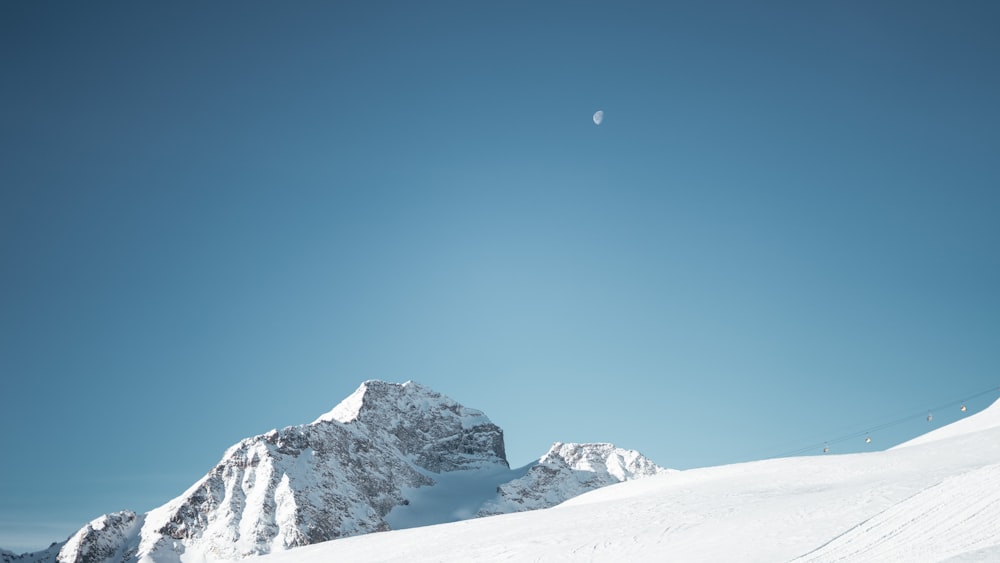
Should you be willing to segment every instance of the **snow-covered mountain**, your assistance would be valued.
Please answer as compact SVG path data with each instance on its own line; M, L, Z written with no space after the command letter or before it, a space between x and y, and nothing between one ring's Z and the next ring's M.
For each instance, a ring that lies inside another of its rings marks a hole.
M672 472L655 464L636 451L618 448L611 444L566 444L557 442L537 463L530 467L526 475L498 487L496 498L486 501L479 510L479 516L503 514L551 507L583 493L616 483Z
M183 495L148 514L141 535L138 557L176 550L179 542L185 551L196 550L211 558L238 558L353 535L390 529L384 518L396 506L405 503L404 490L433 485L435 473L486 467L507 467L502 431L480 412L466 408L440 394L412 382L400 385L370 380L331 411L309 425L290 427L243 440L229 449L219 464Z
M57 551L25 555L23 561L97 562L233 560L355 535L458 520L474 516L552 506L575 495L614 483L664 472L637 452L618 449L609 444L558 444L536 464L512 470L506 460L503 432L480 411L462 406L446 396L413 382L398 384L369 380L333 409L310 424L285 428L243 440L228 449L215 467L179 497L145 514L123 511L98 517L73 535Z
M446 525L369 535L309 546L254 559L243 563L318 563L332 561L428 562L513 561L668 561L937 562L1000 562L1000 404L999 400L986 410L890 450L857 454L784 458L682 471L609 486L576 497L553 508L464 521Z

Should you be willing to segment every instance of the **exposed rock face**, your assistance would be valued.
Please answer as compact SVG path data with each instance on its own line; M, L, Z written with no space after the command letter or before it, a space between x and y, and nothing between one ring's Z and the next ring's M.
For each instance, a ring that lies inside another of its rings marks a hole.
M284 428L243 440L228 449L217 466L180 496L143 516L127 511L102 516L81 529L63 545L55 544L47 551L19 556L2 552L3 562L57 561L61 563L178 561L182 553L199 560L236 559L344 537L390 529L385 517L397 506L410 506L406 495L421 487L432 486L448 472L463 471L454 475L525 475L498 487L498 496L482 505L479 515L543 508L601 486L664 471L636 452L618 449L608 444L557 444L526 474L509 470L502 431L481 412L462 406L444 395L412 382L401 384L371 381L311 424Z
M361 426L370 434L382 435L387 432L396 438L395 445L404 455L411 456L419 467L435 472L459 470L484 462L507 464L502 430L491 422L481 411L470 409L435 391L411 382L400 385L370 380L331 411L318 419L314 424L333 421Z
M150 513L143 530L139 556L173 548L177 542L215 557L231 559L388 529L384 518L392 508L404 502L403 489L435 484L431 474L489 464L506 465L502 430L477 410L467 408L434 391L414 383L394 384L369 380L334 409L310 425L290 427L244 440L229 449L215 468L180 498Z
M497 499L484 503L479 512L479 516L493 515L551 507L586 492L617 483L672 471L660 467L635 450L625 450L606 443L582 444L556 442L550 449L525 476L498 487Z
M195 545L218 558L234 558L386 529L381 517L402 500L399 487L424 485L432 482L405 462L380 450L371 437L339 425L325 423L313 426L289 428L242 441L228 451L221 462L185 495L150 514L142 535L144 540L161 536L161 540L142 548L143 553L152 552L178 541L188 547Z

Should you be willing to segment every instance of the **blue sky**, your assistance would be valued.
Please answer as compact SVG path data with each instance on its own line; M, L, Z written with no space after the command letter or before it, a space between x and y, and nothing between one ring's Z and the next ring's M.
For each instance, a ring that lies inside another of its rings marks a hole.
M509 459L517 466L543 454L553 441L607 441L638 449L666 467L685 468L763 458L868 428L1000 385L1000 105L1000 8L994 2L906 2L810 3L277 3L227 2L204 4L6 2L0 8L0 396L0 546L25 550L61 540L94 516L120 509L149 510L184 491L242 437L313 420L369 378L419 381L487 414L506 431ZM873 435L873 447L891 445L931 427L919 417ZM968 402L972 413L999 396L988 392ZM959 417L952 407L935 415L934 426ZM860 451L857 440L837 444L835 451Z

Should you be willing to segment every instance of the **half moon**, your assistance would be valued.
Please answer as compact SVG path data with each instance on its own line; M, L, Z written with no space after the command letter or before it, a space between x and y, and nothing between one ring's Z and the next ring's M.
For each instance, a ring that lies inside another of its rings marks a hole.
M601 124L603 120L604 114L603 110L599 110L593 114L593 121L595 125L599 125Z

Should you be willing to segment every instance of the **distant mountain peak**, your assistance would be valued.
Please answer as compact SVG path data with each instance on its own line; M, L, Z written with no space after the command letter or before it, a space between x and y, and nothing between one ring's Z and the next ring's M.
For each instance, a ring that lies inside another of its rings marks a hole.
M496 498L483 504L479 512L480 516L509 513L550 507L586 492L617 483L673 472L657 465L637 451L619 448L609 443L570 443L556 442L523 477L511 481L498 487Z

